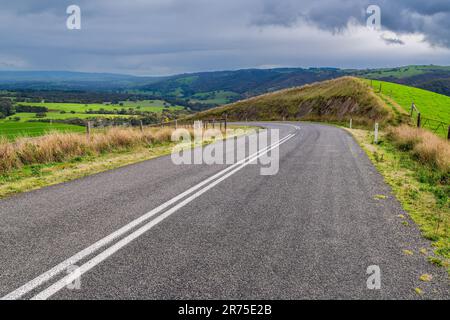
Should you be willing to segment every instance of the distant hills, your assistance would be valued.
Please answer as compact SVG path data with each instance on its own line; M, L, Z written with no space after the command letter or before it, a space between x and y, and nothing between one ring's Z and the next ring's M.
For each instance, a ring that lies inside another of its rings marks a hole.
M101 73L64 72L42 71L0 71L0 90L69 90L122 92L141 93L157 97L184 100L198 110L228 103L254 96L283 89L346 76L352 76L387 81L417 87L450 96L450 67L429 65L431 66L409 66L394 68L357 70L332 68L307 68L247 69L232 71L205 72L162 77L141 77L128 75Z
M275 91L284 88L316 81L320 81L341 76L343 71L336 69L324 69L326 68L315 69L285 68L287 69L248 69L233 71L225 71L198 73L174 76L166 80L142 87L143 90L165 93L190 95L194 95L200 92L227 91L249 96L259 94L270 91Z
M150 84L156 81L163 81L166 77L140 77L129 75L105 73L90 73L80 72L58 71L0 71L0 90L83 90L90 91L94 90L107 91L126 90L124 89L140 86L144 84Z

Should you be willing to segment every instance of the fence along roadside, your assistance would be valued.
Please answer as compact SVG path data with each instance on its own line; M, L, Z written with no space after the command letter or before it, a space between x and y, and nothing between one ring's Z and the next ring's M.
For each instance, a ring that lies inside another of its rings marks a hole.
M411 106L410 115L411 119L414 119L414 114L417 117L415 123L418 128L425 128L429 129L435 133L437 133L435 134L439 133L441 129L444 134L446 129L447 131L447 139L450 140L450 124L437 120L429 118L426 118L422 116L420 111L417 107L414 102L413 102Z

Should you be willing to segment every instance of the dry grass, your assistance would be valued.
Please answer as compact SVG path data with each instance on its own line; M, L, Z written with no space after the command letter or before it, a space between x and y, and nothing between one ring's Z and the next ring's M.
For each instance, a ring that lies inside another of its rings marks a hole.
M422 163L433 167L445 172L450 172L450 142L443 139L428 131L418 128L411 127L403 124L402 126L389 128L388 136L398 148L404 151L408 151Z
M220 107L211 109L194 115L193 118L200 119L220 119L226 112L229 120L263 120L267 121L292 120L313 120L338 122L347 121L351 118L360 120L362 124L366 123L372 126L375 120L381 123L391 121L395 116L393 110L385 104L381 98L374 94L373 90L362 80L351 77L340 78L307 85L273 92L258 96Z
M37 138L19 138L14 143L4 139L0 140L0 173L6 173L11 170L19 168L24 165L39 164L68 161L76 157L88 155L95 155L116 150L126 149L135 147L167 142L171 140L173 129L167 128L147 128L141 132L139 129L127 128L112 128L105 131L93 134L88 139L86 135L75 133L67 133L53 132Z

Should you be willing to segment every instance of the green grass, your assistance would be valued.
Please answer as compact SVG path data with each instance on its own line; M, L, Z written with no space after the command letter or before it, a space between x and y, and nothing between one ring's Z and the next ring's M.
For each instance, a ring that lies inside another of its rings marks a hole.
M96 117L108 118L121 117L132 117L134 116L120 115L100 115L92 114L74 113L76 114L68 113L62 114L58 112L48 112L46 117L42 118L37 118L35 113L17 113L10 117L0 120L0 136L5 136L10 139L13 139L19 136L38 136L46 133L52 130L76 132L85 130L84 127L60 123L56 122L52 124L45 122L35 122L32 120L64 120L77 118L80 119L86 119ZM18 122L13 119L17 117L21 118Z
M110 111L131 108L142 111L154 112L157 113L162 112L163 109L180 110L185 107L179 106L170 106L166 102L167 106L164 105L165 101L159 100L143 100L135 102L131 101L122 101L123 105L115 104L91 104L69 103L50 103L44 102L40 103L28 102L22 102L17 104L21 105L36 106L47 107L51 111L64 111L69 112L73 111L77 113L85 113L86 111L91 109L95 111L102 109Z
M389 97L402 107L406 112L410 112L412 103L414 102L417 108L421 111L422 117L443 122L450 126L450 97L421 89L393 83L375 80L365 80L369 83L371 82L374 89L378 94L381 83L381 93L384 95ZM433 130L438 126L438 122L433 122L427 123L423 120L424 127ZM445 137L447 136L447 126L440 127L436 133Z
M38 136L52 131L75 132L83 132L86 128L79 126L55 123L56 124L37 122L18 122L10 121L6 122L0 123L0 135L8 138L9 139L13 139L22 136Z
M450 124L450 97L425 90L421 89L398 84L376 80L372 80L374 90L378 92L381 83L382 86L382 93L390 97L398 103L405 111L409 112L413 101L424 117L430 118L441 121L446 122Z
M108 118L121 117L131 117L126 115L108 115L110 114L102 115L97 114L75 113L76 114L68 113L62 114L59 112L48 112L46 117L42 118L37 118L35 113L17 113L12 116L2 120L0 120L0 124L4 123L13 122L17 122L13 120L9 120L9 118L15 119L14 118L19 116L21 122L26 122L30 120L49 119L57 120L74 119L72 118L86 119L96 117Z
M130 118L135 116L127 115L105 114L95 114L75 113L76 114L69 113L65 113L63 114L59 112L49 112L51 113L47 113L47 117L45 118L59 120L78 118L80 119L97 118L103 118L108 119L120 117L121 118ZM35 117L35 115L32 116Z
M137 109L141 111L148 111L158 113L163 111L163 109L176 110L181 110L185 108L181 106L173 106L166 102L162 100L143 100L141 101L127 101L121 102L124 104L122 108L132 108Z
M348 129L366 152L380 173L384 176L385 182L390 185L395 195L411 218L419 227L424 237L432 242L434 254L427 257L435 264L439 263L446 268L450 275L450 204L449 200L450 194L449 184L441 183L443 173L436 169L422 164L414 159L409 153L400 151L383 134L379 145L373 144L373 133L363 130L352 130ZM409 229L409 224L402 215L397 221ZM428 255L427 251L423 249L423 254Z
M145 111L159 113L164 109L179 110L185 109L181 106L173 106L162 100L144 100L140 101L122 101L123 105L99 104L63 103L47 103L21 102L20 105L48 107L49 111L44 118L37 118L35 113L17 113L10 117L0 120L0 136L6 136L13 139L15 137L24 135L31 136L36 136L44 134L49 130L72 131L80 131L84 130L82 127L70 125L60 124L38 123L28 122L34 120L64 120L78 118L78 119L101 118L111 119L115 117L130 118L135 116L130 115L110 114L89 114L85 112L91 110L98 111L101 109L111 111L131 108L140 111ZM21 118L18 122L13 119L17 117Z

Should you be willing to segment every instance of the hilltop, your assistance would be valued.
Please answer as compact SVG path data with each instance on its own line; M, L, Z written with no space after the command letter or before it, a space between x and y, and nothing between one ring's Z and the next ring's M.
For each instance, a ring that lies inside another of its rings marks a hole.
M195 116L200 119L206 119L221 118L225 113L230 120L238 121L249 120L309 120L345 121L351 118L367 123L375 121L383 122L395 119L395 114L373 91L367 83L360 79L352 77L342 77L337 79L329 80L300 87L296 87L262 95L199 113Z

